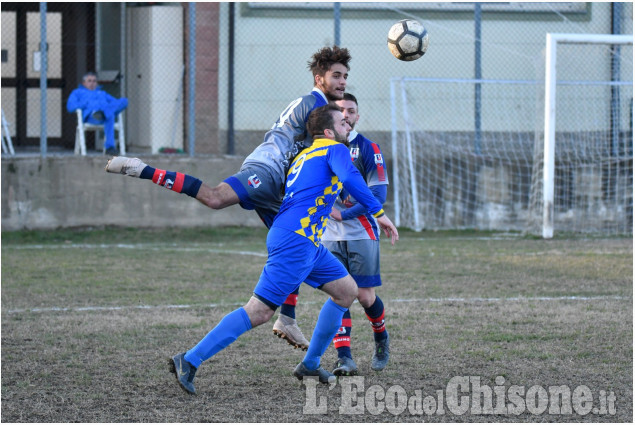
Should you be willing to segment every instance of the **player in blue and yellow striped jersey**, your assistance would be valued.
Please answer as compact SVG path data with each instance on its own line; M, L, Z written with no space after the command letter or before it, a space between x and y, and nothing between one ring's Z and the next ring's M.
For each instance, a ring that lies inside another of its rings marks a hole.
M362 306L371 325L375 341L375 352L372 359L371 368L377 371L385 369L389 359L389 337L384 320L385 314L383 302L375 292L376 288L382 285L380 273L380 231L374 217L344 189L336 201L322 238L322 244L340 260L357 283L358 289L358 301ZM383 204L386 200L388 180L387 170L380 146L354 130L359 119L357 99L347 91L342 99L335 102L341 109L351 129L348 137L350 154L353 165L357 168L376 199ZM351 351L351 336L352 322L349 310L344 315L341 326L333 341L339 356L332 372L336 375L356 375L358 370ZM285 301L281 309L295 317L294 306Z
M198 366L237 339L240 335L270 319L277 308L303 282L330 295L320 311L308 350L303 360L293 371L298 380L308 376L317 376L322 383L334 382L335 376L320 366L320 359L338 330L344 313L357 297L357 285L340 261L319 242L335 201L343 187L359 201L376 219L382 230L390 237L393 244L398 240L398 232L350 160L346 137L350 128L339 108L334 105L326 105L315 110L308 116L307 129L314 139L313 144L298 155L291 165L285 185L285 193L280 210L274 220L267 237L268 259L252 296L246 304L230 313L195 346L186 352L178 354L172 359L175 374L182 388L188 392L195 393L193 381Z

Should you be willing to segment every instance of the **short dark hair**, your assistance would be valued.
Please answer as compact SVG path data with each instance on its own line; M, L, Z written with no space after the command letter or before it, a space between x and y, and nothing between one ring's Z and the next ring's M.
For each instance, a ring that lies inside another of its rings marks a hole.
M348 48L341 48L337 46L331 47L325 47L316 52L308 63L308 67L312 72L314 79L316 75L324 76L334 63L339 63L345 66L350 71L349 62L351 58Z
M329 104L319 107L312 111L309 116L306 125L308 134L312 137L324 135L324 130L329 129L334 130L334 120L332 111L336 111L341 112L341 109L337 105Z
M356 98L353 94L346 92L345 92L342 100L353 101L358 107L358 102Z
M87 77L92 76L97 77L97 75L96 73L92 71L88 71L83 75L82 80L83 82L86 78Z

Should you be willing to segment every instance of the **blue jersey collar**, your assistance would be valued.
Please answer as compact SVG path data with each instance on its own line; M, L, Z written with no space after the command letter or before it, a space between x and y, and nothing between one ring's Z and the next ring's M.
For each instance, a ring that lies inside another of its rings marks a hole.
M313 92L317 93L323 98L326 103L328 103L328 100L325 95L319 88L315 87L313 88Z

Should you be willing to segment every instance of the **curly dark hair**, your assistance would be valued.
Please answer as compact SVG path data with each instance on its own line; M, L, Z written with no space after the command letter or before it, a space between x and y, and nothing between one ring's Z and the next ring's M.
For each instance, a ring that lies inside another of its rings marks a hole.
M341 48L337 46L331 47L325 47L316 52L312 57L312 60L308 61L308 67L312 72L314 79L316 75L324 76L334 63L339 63L345 66L350 71L349 62L351 58L348 48Z
M334 120L332 111L341 111L337 105L329 103L329 104L319 107L313 110L308 117L306 126L308 134L312 137L319 136L323 136L323 131L326 129L334 130Z

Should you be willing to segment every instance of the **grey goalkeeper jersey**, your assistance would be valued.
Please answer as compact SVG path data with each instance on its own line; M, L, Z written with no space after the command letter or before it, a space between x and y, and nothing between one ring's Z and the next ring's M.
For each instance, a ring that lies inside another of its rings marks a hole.
M325 95L320 89L314 88L310 94L301 97L291 102L281 114L273 126L264 136L264 141L243 161L243 168L253 165L270 169L272 176L279 177L281 184L285 181L287 171L292 160L305 146L307 137L306 122L311 111L328 103Z

